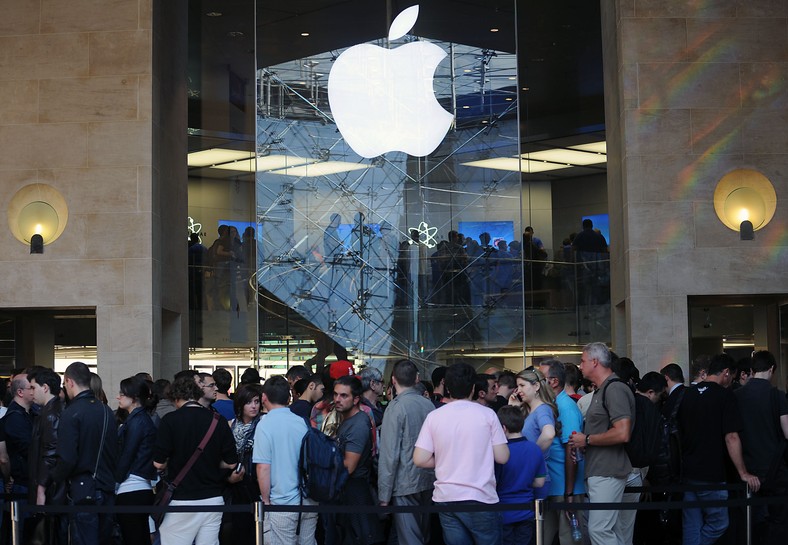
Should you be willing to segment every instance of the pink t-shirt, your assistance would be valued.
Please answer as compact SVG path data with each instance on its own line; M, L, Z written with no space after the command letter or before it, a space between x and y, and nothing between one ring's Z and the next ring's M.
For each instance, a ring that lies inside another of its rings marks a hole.
M422 427L415 446L434 454L436 479L433 497L434 502L473 501L489 504L498 503L494 470L493 445L506 444L507 440L496 415L491 409L467 400L458 400L449 403L429 413Z

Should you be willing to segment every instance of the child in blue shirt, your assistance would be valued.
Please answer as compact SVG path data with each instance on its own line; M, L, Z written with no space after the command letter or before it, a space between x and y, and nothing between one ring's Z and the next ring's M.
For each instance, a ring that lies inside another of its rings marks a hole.
M496 485L500 503L526 503L534 501L534 489L543 487L547 473L543 453L537 445L523 437L522 432L525 416L519 407L505 405L498 410L497 415L507 438L510 454L508 462L503 465L495 464ZM503 511L503 545L530 545L534 537L535 523L533 510Z

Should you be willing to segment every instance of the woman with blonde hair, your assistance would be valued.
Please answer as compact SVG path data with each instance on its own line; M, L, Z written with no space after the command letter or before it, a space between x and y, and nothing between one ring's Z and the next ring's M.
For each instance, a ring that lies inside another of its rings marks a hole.
M526 414L526 418L522 433L529 441L534 441L541 449L545 454L555 437L559 427L557 423L558 413L553 390L546 382L541 372L535 369L526 369L518 374L516 379L517 389L510 397L509 404L521 407Z

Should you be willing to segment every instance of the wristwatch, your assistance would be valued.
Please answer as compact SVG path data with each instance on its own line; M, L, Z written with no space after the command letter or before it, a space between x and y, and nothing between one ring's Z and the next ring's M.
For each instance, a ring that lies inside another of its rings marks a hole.
M587 448L590 444L590 435L586 435L585 442Z

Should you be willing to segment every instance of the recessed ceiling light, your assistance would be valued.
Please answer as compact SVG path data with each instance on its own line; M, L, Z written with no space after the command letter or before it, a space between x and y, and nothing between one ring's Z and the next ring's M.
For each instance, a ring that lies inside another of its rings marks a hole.
M500 30L497 28L492 28L491 27L490 32L497 32Z
M482 120L481 123L484 124L488 124L488 120Z
M464 104L463 109L468 109L471 107L467 105L465 105Z
M228 31L228 36L233 38L237 38L244 37L245 35L243 32L239 31L230 31L229 33Z
M466 73L469 73L473 71L470 69L464 69L465 74Z
M514 76L512 76L507 79L511 80L516 80L516 77Z
M206 16L211 17L221 17L223 14L221 12L215 11L211 11L206 13Z
M309 32L303 32L300 34L302 37L306 37L310 36L310 33Z
M504 99L507 101L511 101L514 99L510 97L508 97Z

